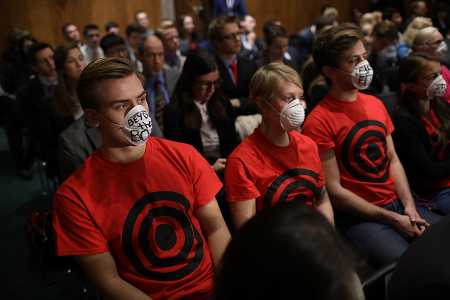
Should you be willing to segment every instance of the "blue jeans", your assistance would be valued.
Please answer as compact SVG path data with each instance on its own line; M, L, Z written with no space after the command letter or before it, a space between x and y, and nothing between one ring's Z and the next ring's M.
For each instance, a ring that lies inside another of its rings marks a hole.
M369 222L353 217L348 217L352 220L346 222L348 225L344 233L352 241L366 254L368 255L370 261L380 266L385 265L395 260L401 256L409 246L411 239L406 238L393 227L384 223ZM431 224L438 222L441 217L424 208L418 206L417 210L420 215ZM402 214L404 213L404 208L402 204L398 199L390 204L383 206L385 209Z
M444 214L446 215L450 213L450 188L446 188L433 195L431 199L431 206L432 208L440 211Z

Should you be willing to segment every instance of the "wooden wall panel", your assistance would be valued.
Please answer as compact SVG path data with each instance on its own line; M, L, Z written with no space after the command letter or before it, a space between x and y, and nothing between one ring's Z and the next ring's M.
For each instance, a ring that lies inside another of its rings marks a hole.
M62 44L63 40L61 29L62 25L67 22L72 22L77 25L81 33L83 26L89 23L94 23L98 24L102 31L105 23L111 20L118 22L123 34L128 23L133 22L135 12L139 10L143 10L147 12L152 26L157 26L160 21L160 0L0 0L0 26L0 48L1 52L6 45L6 38L7 34L12 28L17 27L26 28L39 40L48 42L54 45Z
M103 31L104 24L112 19L120 24L123 35L126 25L133 21L134 15L137 10L143 10L147 12L152 26L156 27L160 21L160 0L0 0L0 53L6 47L6 35L13 27L17 26L28 29L37 39L57 45L63 42L61 30L63 24L70 21L77 25L81 33L84 25L88 23L97 23ZM249 13L255 16L257 20L257 29L259 33L264 21L270 19L278 19L285 25L290 32L295 32L311 23L319 16L321 7L327 2L339 8L341 21L350 20L351 9L355 7L366 9L369 0L247 0ZM177 15L184 13L193 13L192 8L197 5L207 6L210 0L175 0L176 11Z

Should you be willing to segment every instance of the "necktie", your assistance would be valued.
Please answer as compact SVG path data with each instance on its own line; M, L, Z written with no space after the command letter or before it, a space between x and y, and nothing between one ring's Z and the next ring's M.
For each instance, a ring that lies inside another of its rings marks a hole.
M234 78L232 78L236 86L238 78L238 72L237 63L232 63L231 65L230 63L230 68L232 72L232 77Z
M162 132L163 130L163 115L165 104L164 97L162 91L161 83L159 79L158 78L155 82L154 91L155 111L155 117L158 124L161 130Z

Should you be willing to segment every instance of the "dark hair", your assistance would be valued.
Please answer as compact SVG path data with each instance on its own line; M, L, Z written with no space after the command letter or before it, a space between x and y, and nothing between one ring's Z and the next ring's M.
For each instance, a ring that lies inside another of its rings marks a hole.
M83 31L83 35L86 36L87 36L88 32L91 30L99 30L99 27L95 24L88 24L84 27Z
M190 129L199 129L201 125L201 117L200 112L195 104L192 95L192 89L196 82L196 79L200 76L208 74L217 70L217 66L214 59L206 52L201 50L189 52L183 67L182 72L178 80L171 100L177 109L184 112L184 125ZM224 104L226 100L220 88L217 88L207 104L207 108L213 124L227 120L227 115Z
M91 108L95 109L99 107L98 98L98 94L95 86L100 82L105 80L123 78L135 74L142 82L143 78L141 74L136 71L129 59L112 57L110 58L101 58L90 63L82 72L77 87L77 93L82 109Z
M55 109L59 112L65 116L73 116L78 110L80 106L79 102L75 95L69 95L68 84L64 68L69 52L74 49L79 49L75 42L64 46L60 46L55 49L55 53L54 57L55 61L55 65L58 76L58 83L55 90Z
M401 61L399 69L399 75L400 83L402 86L400 98L398 104L399 107L404 109L413 115L419 118L425 115L421 108L420 101L415 94L404 87L405 84L410 83L415 84L419 76L426 66L427 62L432 61L439 63L439 60L427 54L421 53L415 53L408 56L408 57ZM439 139L446 144L450 135L450 105L445 101L433 99L430 104L442 124L442 128L438 129L439 133Z
M36 56L37 53L47 48L51 49L52 51L54 50L52 46L50 44L38 42L29 47L29 51L28 49L29 61L31 65L35 65L37 63Z
M113 21L110 21L106 23L105 26L105 31L107 32L112 28L118 28L119 26L117 22Z
M273 41L277 38L289 38L288 31L282 26L275 24L273 24L267 28L264 32L264 36L267 46L271 45Z
M216 300L241 299L290 299L294 295L299 295L299 299L309 300L336 299L356 299L356 290L352 289L352 281L356 281L355 268L347 248L329 223L314 209L298 202L293 201L286 203L281 203L256 215L242 226L241 230L235 235L225 251L222 263L222 268L217 278Z
M106 54L107 51L111 48L115 46L121 45L125 45L125 42L123 38L116 34L111 33L106 35L101 39L100 44L100 45L104 53Z
M354 24L350 23L342 23L337 26L321 31L318 35L314 43L313 50L313 57L315 62L320 70L325 66L338 67L343 53L351 48L359 41L363 41L363 35L360 28Z
M126 28L126 36L129 38L132 33L138 33L142 35L142 36L146 33L146 29L143 27L139 25L135 24L129 24Z
M224 28L227 24L233 23L239 26L238 19L236 16L222 15L224 16L215 17L217 18L213 19L209 26L208 31L208 36L210 40L214 42L219 41L223 39L222 32Z
M333 25L336 20L336 18L334 15L328 14L326 15L321 15L317 20L315 24L316 26L316 32L319 32L324 28L328 26Z
M188 38L188 34L184 28L184 21L186 17L191 17L192 19L194 18L190 15L181 15L177 18L176 23L176 25L181 38L183 39ZM195 35L195 31L193 34ZM193 37L192 37L193 39L195 38Z
M375 25L374 29L373 30L373 36L378 39L385 39L394 40L398 39L398 31L397 27L392 21L388 20L383 20L383 21Z
M383 19L386 20L391 20L392 22L392 16L393 18L394 14L400 14L400 11L397 9L393 7L388 7L384 9L383 14Z

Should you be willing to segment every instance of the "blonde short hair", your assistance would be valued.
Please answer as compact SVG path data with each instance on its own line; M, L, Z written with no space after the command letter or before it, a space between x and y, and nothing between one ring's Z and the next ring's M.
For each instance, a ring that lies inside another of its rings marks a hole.
M303 89L302 83L300 77L296 71L292 68L282 63L271 63L261 67L257 71L253 76L250 83L250 98L254 101L258 96L268 101L272 99L279 90L279 86L282 81L291 83Z
M413 42L412 47L414 49L423 45L427 43L430 39L432 34L433 34L440 31L435 27L429 26L430 27L426 27L418 31L415 37Z
M431 19L423 17L417 17L413 19L413 20L407 27L405 31L403 36L403 40L408 46L412 46L415 38L419 30L420 30L424 28L429 27L433 25Z

